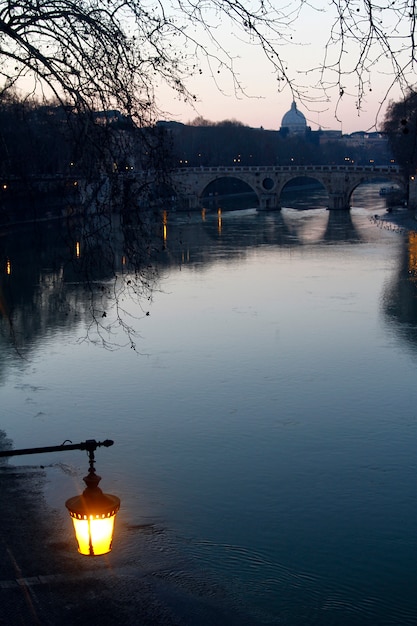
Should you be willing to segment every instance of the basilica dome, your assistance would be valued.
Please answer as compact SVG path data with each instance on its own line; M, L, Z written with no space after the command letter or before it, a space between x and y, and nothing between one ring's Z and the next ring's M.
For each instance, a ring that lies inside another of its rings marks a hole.
M286 129L290 133L305 133L307 128L307 124L305 116L298 110L295 102L293 100L290 110L283 116L281 124L281 130Z

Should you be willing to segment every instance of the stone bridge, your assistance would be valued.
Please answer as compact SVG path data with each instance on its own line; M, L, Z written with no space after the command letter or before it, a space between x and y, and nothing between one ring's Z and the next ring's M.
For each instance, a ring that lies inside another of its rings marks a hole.
M320 182L327 191L329 198L329 209L334 210L350 209L350 199L354 189L363 183L384 179L399 185L402 190L406 193L406 182L398 166L392 165L383 166L335 165L290 165L288 166L246 166L192 167L173 170L172 179L175 191L186 199L190 209L198 208L201 204L201 199L207 186L214 181L226 177L238 179L248 184L257 195L259 202L259 209L264 210L280 209L280 195L285 185L294 178L301 177L310 177Z

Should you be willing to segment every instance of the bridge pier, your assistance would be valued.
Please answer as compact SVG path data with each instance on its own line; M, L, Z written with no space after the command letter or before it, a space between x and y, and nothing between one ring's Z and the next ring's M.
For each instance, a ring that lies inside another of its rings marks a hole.
M200 207L200 199L198 195L196 194L187 194L186 199L187 199L188 209L192 210L195 209L199 209Z
M339 193L329 193L329 210L350 210L349 199L345 193Z
M278 210L282 210L280 205L278 195L275 193L265 193L259 195L259 209L257 210L263 211Z

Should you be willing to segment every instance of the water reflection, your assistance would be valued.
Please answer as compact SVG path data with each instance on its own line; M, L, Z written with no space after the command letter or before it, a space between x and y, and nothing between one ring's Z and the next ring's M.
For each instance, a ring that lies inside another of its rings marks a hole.
M348 241L352 243L355 242L360 242L362 239L361 233L357 229L352 219L352 215L350 211L343 211L339 212L333 211L329 211L329 217L326 229L323 238L327 243L333 243L342 241L344 242Z
M385 288L383 296L383 308L388 324L410 345L417 349L417 232L411 231L406 234L395 274Z
M165 218L164 254L156 257L157 264L178 266L186 259L188 263L199 265L208 263L217 258L221 252L231 258L244 254L255 248L268 247L295 247L326 243L359 243L379 238L380 234L374 229L369 229L368 216L357 212L344 212L328 211L324 209L299 211L294 209L283 209L277 212L259 212L255 209L226 212L219 210L215 212L205 211L201 214L176 215L172 213Z
M116 320L129 333L129 324L122 317L120 303L123 298L135 297L142 314L146 313L161 272L166 268L186 265L203 267L224 258L239 258L261 248L291 248L299 246L344 243L360 243L381 235L370 223L368 217L354 212L304 211L288 209L272 213L264 213L251 209L229 212L204 210L199 214L175 214L162 211L147 222L146 238L142 230L113 223L110 238L92 238L81 220L71 225L59 221L3 232L0 240L3 271L0 276L0 306L3 340L8 336L19 349L29 346L53 328L77 325L81 319L90 323L91 340L107 341L105 337ZM411 341L416 342L416 299L417 235L412 231L404 241L397 273L384 295L384 310L390 322L401 326Z
M145 223L146 229L127 226L116 220L111 224L106 221L92 223L85 220L57 220L46 223L27 224L1 233L0 242L0 257L3 269L0 275L0 294L1 328L3 339L7 337L19 351L26 350L44 334L54 329L74 326L82 321L87 323L88 338L93 341L100 341L108 348L112 347L110 336L114 327L118 326L124 328L126 341L134 346L134 337L129 324L123 314L121 303L124 297L139 303L139 315L147 312L140 307L150 302L157 280L156 268L151 259L152 249L150 243L154 224Z

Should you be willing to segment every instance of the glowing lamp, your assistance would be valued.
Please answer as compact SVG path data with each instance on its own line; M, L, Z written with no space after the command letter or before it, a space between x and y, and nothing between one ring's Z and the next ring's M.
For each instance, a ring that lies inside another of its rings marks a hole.
M21 455L63 451L68 450L87 450L89 457L89 473L84 479L86 487L82 494L68 499L65 504L72 519L78 545L78 551L82 554L92 556L105 554L111 551L115 517L120 507L120 499L114 495L104 494L98 485L102 478L95 473L94 462L94 451L101 446L107 447L112 446L114 442L108 439L100 442L92 439L76 444L65 442L59 446L52 446L20 449L16 450L0 450L0 458Z
M72 497L66 501L65 505L72 519L79 552L84 555L93 556L102 555L111 552L115 518L120 506L120 499L113 495L103 493L98 484L102 478L94 473L93 460L90 453L90 465L89 474L83 479L87 486L81 495Z

